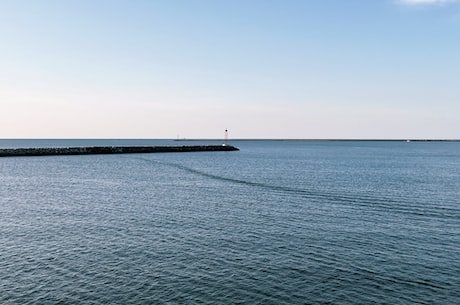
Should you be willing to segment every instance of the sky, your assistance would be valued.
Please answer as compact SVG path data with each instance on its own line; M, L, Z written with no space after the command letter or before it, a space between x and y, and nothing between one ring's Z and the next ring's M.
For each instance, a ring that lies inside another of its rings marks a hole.
M0 0L0 138L222 138L227 128L230 138L343 139L460 139L460 1L450 0L143 0Z

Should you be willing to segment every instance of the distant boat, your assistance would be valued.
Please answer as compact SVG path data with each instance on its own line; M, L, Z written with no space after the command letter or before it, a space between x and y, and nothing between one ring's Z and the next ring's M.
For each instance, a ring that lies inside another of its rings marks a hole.
M412 141L410 140L406 140L406 143L410 143Z

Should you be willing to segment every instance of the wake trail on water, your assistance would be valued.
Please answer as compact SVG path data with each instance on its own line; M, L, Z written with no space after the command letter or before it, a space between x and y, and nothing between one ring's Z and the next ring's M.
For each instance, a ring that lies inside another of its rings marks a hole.
M391 197L387 197L382 193L379 197L361 194L357 195L341 194L329 191L320 191L312 189L303 189L269 184L227 177L213 174L192 168L181 164L161 161L138 157L130 157L136 159L155 164L158 164L175 168L197 175L219 181L232 183L241 185L266 189L272 191L290 194L313 200L326 201L330 203L352 205L357 208L362 207L369 207L375 209L379 209L387 211L390 209L395 212L407 214L415 214L419 216L447 218L455 218L460 219L460 209L455 207L441 207L415 201L416 198Z

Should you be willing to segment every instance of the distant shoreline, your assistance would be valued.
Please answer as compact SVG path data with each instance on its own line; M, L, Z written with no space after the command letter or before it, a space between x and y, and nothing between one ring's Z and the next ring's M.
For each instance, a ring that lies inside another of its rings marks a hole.
M309 142L307 141L316 142L322 141L323 142L329 141L334 142L460 142L460 139L269 139L271 138L263 139L248 139L232 139L228 141L302 141ZM222 139L174 139L174 141L222 141Z
M348 142L352 141L357 142L430 142L460 142L460 139L414 139L410 138L388 139L337 139L321 138L317 139L285 138L232 138L227 140L228 142L237 141L307 141L315 142L319 141L328 142L326 141L339 142L341 141ZM86 140L95 141L100 140L121 141L125 140L156 141L154 140L182 142L193 141L211 141L224 143L224 139L220 138L182 138L178 139L172 138L0 138L0 141L21 141L25 140L30 141L38 140L43 141L47 140L58 141L63 141Z

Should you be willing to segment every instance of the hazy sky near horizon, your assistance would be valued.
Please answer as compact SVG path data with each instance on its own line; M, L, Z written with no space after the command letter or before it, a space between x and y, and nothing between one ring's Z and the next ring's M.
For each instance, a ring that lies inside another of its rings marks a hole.
M176 138L221 138L226 128L232 138L460 138L460 2L445 0L234 0L137 0L129 1L107 0L50 1L18 0L0 0L0 138Z

